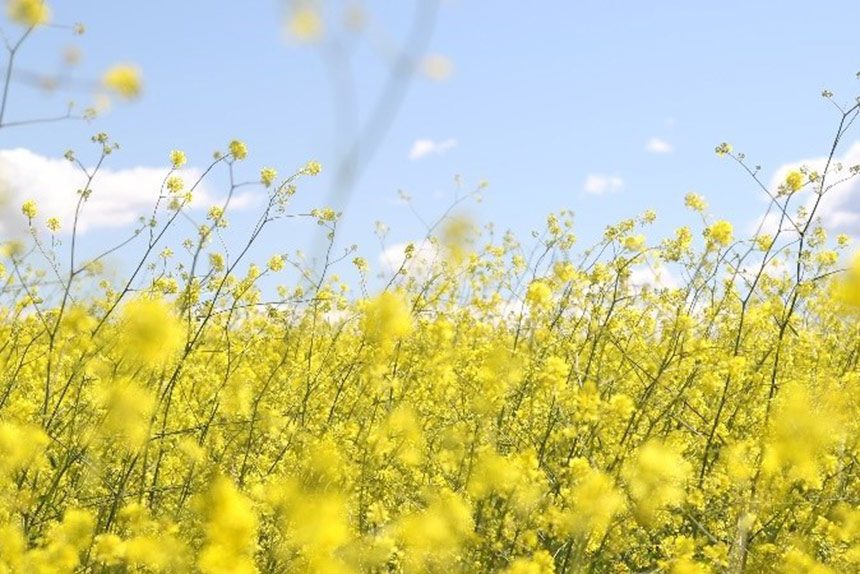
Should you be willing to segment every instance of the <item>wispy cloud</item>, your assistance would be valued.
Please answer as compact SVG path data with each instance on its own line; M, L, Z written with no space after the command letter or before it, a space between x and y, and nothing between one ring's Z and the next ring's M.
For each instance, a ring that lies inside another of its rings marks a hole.
M657 154L667 154L674 151L674 146L664 140L653 136L646 144L645 149L647 152Z
M411 275L419 277L426 277L434 264L440 256L439 248L433 244L424 241L414 243L415 250L411 257L407 259L406 252L407 243L398 243L387 247L378 255L378 261L383 272L387 274L395 274L402 268L406 269Z
M630 284L634 289L639 290L645 287L653 289L667 288L674 289L679 286L679 279L665 266L639 265L631 269Z
M452 138L447 139L437 141L430 139L419 139L414 142L409 153L409 160L415 160L422 159L430 155L442 155L457 146L457 140Z
M49 158L23 148L0 150L0 230L4 233L16 233L23 230L26 221L19 208L23 201L33 200L37 203L40 218L59 217L65 231L69 233L78 198L76 191L86 185L86 177L76 165L63 158ZM168 171L168 167L135 167L123 169L100 168L91 186L92 194L87 201L77 228L81 232L96 228L117 228L132 225L141 215L149 215L158 197ZM204 208L223 201L212 195L205 185L201 184L195 191L191 208ZM245 193L234 196L231 206L236 209L254 204L254 193ZM189 186L198 180L202 172L195 168L186 168L177 173Z
M622 178L616 175L590 174L587 177L582 189L587 193L595 195L600 195L608 193L613 193L619 191L624 188L624 182Z

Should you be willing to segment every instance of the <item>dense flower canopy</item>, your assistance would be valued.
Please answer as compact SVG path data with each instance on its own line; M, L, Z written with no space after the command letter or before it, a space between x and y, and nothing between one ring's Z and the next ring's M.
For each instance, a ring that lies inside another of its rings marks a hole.
M437 572L755 572L848 572L860 564L858 434L860 259L845 273L835 272L849 239L840 236L831 248L826 232L809 219L802 251L782 231L738 241L728 221L711 221L703 198L689 196L686 204L705 218L699 242L689 226L650 247L644 229L656 220L654 212L608 227L600 243L577 253L571 213L551 214L535 245L527 249L512 236L480 235L457 219L421 246L406 246L403 264L382 293L355 298L339 276L307 266L274 303L263 298L275 274L303 262L284 253L244 270L211 239L227 223L222 209L184 245L190 263L161 247L162 266L145 266L122 287L100 277L96 261L83 264L70 275L48 254L49 270L62 280L59 292L27 247L9 243L4 249L0 408L0 572ZM280 183L261 181L270 198L260 226L288 212L298 179L320 172L313 162ZM143 262L189 199L183 187L171 189L169 173ZM22 208L34 246L48 250L55 224L40 221L37 206L31 201ZM635 279L643 268L683 277L670 286ZM334 231L338 214L322 208L303 215ZM248 155L240 141L214 160L229 166ZM368 263L353 259L358 276L367 279ZM184 164L184 153L173 151L172 165ZM113 150L101 134L95 144Z

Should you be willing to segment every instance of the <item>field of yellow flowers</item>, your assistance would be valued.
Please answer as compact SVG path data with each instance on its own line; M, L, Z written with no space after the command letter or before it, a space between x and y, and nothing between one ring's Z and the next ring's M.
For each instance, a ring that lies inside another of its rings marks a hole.
M183 182L168 173L159 206L142 231L147 246L133 275L118 286L99 276L99 260L63 262L50 250L60 221L40 219L39 206L29 201L21 207L32 239L4 244L0 320L0 573L52 574L85 572L320 573L505 572L519 574L598 572L749 573L855 572L860 566L860 482L857 471L860 411L859 260L845 273L836 268L847 237L831 242L809 212L789 213L791 199L826 191L828 174L792 172L773 198L785 231L738 240L730 223L710 219L704 198L690 193L685 203L702 217L701 238L688 226L652 247L638 231L655 220L654 212L607 228L599 244L576 253L570 213L552 214L533 248L525 249L514 237L470 237L464 220L445 218L423 248L407 246L403 266L382 292L357 299L330 269L305 268L296 287L280 287L278 301L263 299L264 278L301 263L280 255L238 273L238 264L263 227L287 214L299 180L321 170L313 161L279 184L272 169L260 174L270 199L243 252L230 258L212 238L225 224L223 210L212 209L197 238L184 243L188 261L173 265L172 250L160 250L164 266L147 265L161 238L191 198ZM680 286L641 285L632 280L635 267L671 265L684 277ZM231 169L248 151L235 141L214 161ZM317 209L306 215L334 232L338 214ZM113 149L106 135L93 138L105 156ZM358 257L352 263L364 278L369 265ZM85 209L90 190L82 189L78 209ZM172 153L174 168L184 163L184 153ZM726 145L717 152L737 158Z
M661 241L647 241L643 230L656 220L653 211L608 227L596 245L578 248L570 212L551 214L532 243L473 229L466 220L446 214L422 243L406 246L403 263L384 288L374 288L369 263L349 253L316 266L280 253L257 265L248 260L264 228L298 216L318 223L334 242L338 216L331 208L293 213L290 200L322 167L312 161L286 179L265 168L258 177L268 201L239 251L223 249L227 207L212 207L194 236L171 248L167 240L198 186L178 176L186 155L175 150L154 210L124 243L86 260L74 251L78 222L44 218L41 206L29 200L19 207L29 239L3 242L0 257L0 574L151 573L250 574L588 573L751 574L824 574L860 572L860 258L852 259L848 236L828 237L815 215L831 189L860 172L832 161L838 144L858 113L859 105L844 110L826 168L793 170L771 194L769 213L778 224L742 238L728 221L713 218L703 197L690 193L685 201L697 223ZM140 82L133 67L110 69L104 83L122 96L137 94ZM204 170L236 170L249 151L236 140ZM44 17L42 2L12 1L13 17L33 27ZM132 266L120 282L101 273L102 262L123 248ZM98 167L78 194L77 216L86 210ZM116 148L105 134L93 137L102 164ZM715 151L758 176L727 143ZM679 278L672 282L635 280L643 270ZM350 260L358 286L336 275ZM272 291L273 282L292 271L296 281ZM55 240L62 226L71 227L72 242Z

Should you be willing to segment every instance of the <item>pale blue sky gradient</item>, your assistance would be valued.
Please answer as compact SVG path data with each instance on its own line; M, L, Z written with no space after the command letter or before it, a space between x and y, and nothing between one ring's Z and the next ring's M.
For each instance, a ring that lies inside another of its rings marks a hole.
M470 213L524 236L542 223L548 211L567 207L576 211L580 236L591 238L609 223L653 207L661 214L661 233L691 217L683 209L683 195L691 189L707 195L716 214L745 224L763 208L758 190L736 165L716 158L713 146L729 140L769 174L782 164L825 154L838 118L819 92L829 87L843 103L860 93L854 74L860 67L860 4L851 0L741 2L635 1L631 0L534 2L454 0L443 2L429 52L451 57L456 73L445 83L416 78L390 132L355 190L341 233L345 243L360 243L371 258L378 249L372 237L373 221L383 220L392 227L392 242L420 236L414 217L395 200L398 188L414 196L417 209L429 219L442 211L453 198L453 176L460 173L466 185L489 180L484 203ZM203 166L215 149L238 137L247 143L251 154L246 173L251 178L261 166L274 166L284 173L312 158L330 166L333 139L331 92L317 49L287 44L282 33L283 7L275 1L223 2L112 2L83 0L52 2L57 22L85 22L88 34L77 40L58 30L42 31L21 56L22 66L51 69L64 46L75 40L86 55L78 75L96 77L114 61L134 61L143 69L146 89L140 102L119 105L93 124L71 123L0 131L0 148L24 147L55 158L72 146L84 156L90 134L106 130L124 149L110 160L112 168L163 165L169 149L185 149L191 164ZM358 48L354 63L363 107L370 105L386 70L365 48ZM67 96L22 91L11 100L9 120L60 109ZM370 2L370 10L394 36L405 29L413 3ZM455 138L459 144L445 154L411 162L408 155L414 140ZM307 229L282 226L265 241L289 249L308 246ZM590 195L582 190L589 173L623 178L624 187L612 194ZM300 194L312 204L327 191L324 179L301 185ZM673 145L672 154L647 153L645 145L654 136Z

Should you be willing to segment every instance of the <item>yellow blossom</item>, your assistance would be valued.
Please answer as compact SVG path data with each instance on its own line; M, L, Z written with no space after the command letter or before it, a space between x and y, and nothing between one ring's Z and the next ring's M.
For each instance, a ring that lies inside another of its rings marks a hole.
M130 99L134 99L140 95L142 87L141 74L137 67L127 64L121 64L112 67L105 72L102 78L102 82L105 87L113 91L123 98Z
M323 20L317 9L311 6L300 6L292 11L287 22L287 32L296 40L302 42L313 42L319 39L323 35L324 25Z
M256 574L258 570L254 562L258 521L250 502L235 486L230 479L222 477L214 480L203 503L206 517L205 530L206 540L198 561L198 565L202 574Z
M552 288L544 281L540 280L536 280L531 282L527 290L526 297L526 301L533 306L539 308L547 306L552 301Z
M702 212L707 208L707 204L705 200L701 195L690 192L685 197L685 205L689 208L695 211Z
M229 151L232 156L237 160L244 160L247 156L247 149L244 143L238 140L232 140L229 145Z
M35 218L37 214L37 209L36 202L32 200L27 200L22 204L21 209L22 213L29 219Z
M30 27L47 24L50 20L51 16L51 11L47 4L44 0L7 0L7 15L9 19L20 24Z
M138 359L149 365L159 365L174 354L182 342L182 329L175 316L161 300L141 297L125 305L123 312L122 328L123 346L131 358Z
M725 246L729 245L733 241L734 235L734 230L732 224L727 221L721 220L711 225L707 230L707 236L709 240L717 244Z
M412 330L412 323L411 314L406 302L402 297L387 291L382 293L373 299L366 302L362 322L363 329L369 339L379 342L387 342L407 336Z
M185 165L186 161L186 157L184 152L180 150L173 150L170 154L170 160L173 168L177 169Z
M322 167L320 163L315 161L308 161L304 169L304 172L309 175L313 176L317 175L322 172Z
M643 519L650 520L662 508L679 506L684 501L685 483L690 473L689 465L675 447L656 441L650 441L639 448L631 465L626 468L625 475L631 497L636 505L636 510Z
M274 181L277 177L277 170L270 168L263 168L261 171L260 179L265 187L270 187Z
M785 180L785 184L788 189L793 192L799 191L803 187L804 183L804 178L802 173L798 170L790 170L786 176Z
M120 564L125 554L125 543L117 534L99 534L95 539L93 552L95 560L107 566L113 566Z
M276 272L283 269L285 264L284 257L279 255L274 255L268 260L267 267L271 270Z

